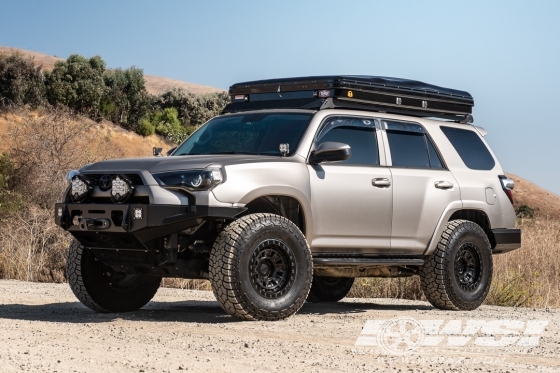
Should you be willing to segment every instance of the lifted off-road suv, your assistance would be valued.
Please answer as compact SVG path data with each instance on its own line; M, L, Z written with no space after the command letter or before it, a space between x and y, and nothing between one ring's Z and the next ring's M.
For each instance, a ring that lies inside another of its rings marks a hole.
M419 275L426 298L437 308L452 310L473 310L486 298L492 280L492 255L518 249L521 242L521 231L515 228L515 214L512 205L513 180L508 179L483 138L486 131L471 124L473 100L468 93L408 80L360 76L328 76L248 82L230 87L231 101L222 114L206 123L166 157L111 160L91 164L68 174L69 187L55 210L56 223L76 237L69 249L67 272L70 286L80 301L98 312L132 311L148 303L158 289L162 277L209 279L215 296L225 311L243 320L279 320L296 313L305 301L336 302L348 293L356 277L394 277Z

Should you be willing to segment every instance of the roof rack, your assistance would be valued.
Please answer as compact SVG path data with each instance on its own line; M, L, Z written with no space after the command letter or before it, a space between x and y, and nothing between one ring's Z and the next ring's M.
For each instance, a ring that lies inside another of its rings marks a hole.
M230 88L231 103L226 106L222 113L232 113L252 110L273 109L305 109L320 110L330 108L344 108L392 113L421 117L434 117L466 123L472 121L472 108L474 104L472 96L467 92L432 85L412 80L370 76L317 76L313 77L290 78L254 81L234 84Z

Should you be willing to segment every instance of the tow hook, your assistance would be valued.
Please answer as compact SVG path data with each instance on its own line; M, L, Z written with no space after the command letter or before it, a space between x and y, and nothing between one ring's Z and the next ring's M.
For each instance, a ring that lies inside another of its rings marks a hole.
M99 218L90 218L86 219L82 219L80 222L80 229L85 231L87 230L91 231L108 229L110 227L111 223L109 219Z

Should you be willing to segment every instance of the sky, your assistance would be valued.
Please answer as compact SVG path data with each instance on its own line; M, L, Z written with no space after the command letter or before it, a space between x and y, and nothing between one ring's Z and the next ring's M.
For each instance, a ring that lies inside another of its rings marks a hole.
M101 55L110 68L136 66L142 68L145 74L162 76L225 89L236 82L283 77L337 74L386 76L412 79L446 87L468 91L475 98L474 123L488 130L487 139L505 171L516 174L560 195L560 114L554 111L560 107L560 1L429 1L299 1L295 0L261 1L143 1L61 1L0 0L0 45L32 50L65 58L75 53L87 56Z

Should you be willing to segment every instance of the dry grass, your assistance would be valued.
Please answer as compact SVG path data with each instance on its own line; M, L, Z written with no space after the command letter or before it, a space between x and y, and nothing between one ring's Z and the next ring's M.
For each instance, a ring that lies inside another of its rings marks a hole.
M543 308L555 308L560 307L560 220L538 217L530 220L519 221L523 235L522 239L523 243L522 248L508 254L495 256L494 269L494 278L492 288L486 303L490 304L510 306L521 306Z

